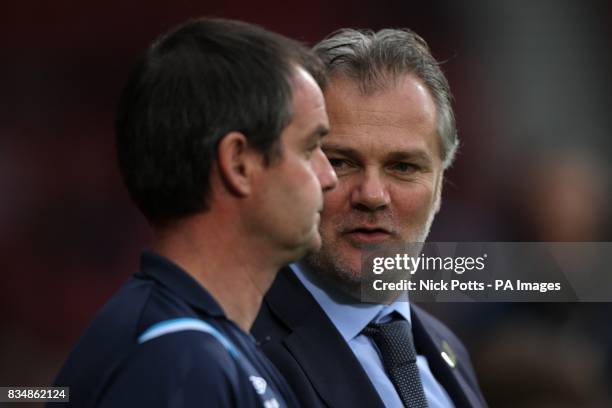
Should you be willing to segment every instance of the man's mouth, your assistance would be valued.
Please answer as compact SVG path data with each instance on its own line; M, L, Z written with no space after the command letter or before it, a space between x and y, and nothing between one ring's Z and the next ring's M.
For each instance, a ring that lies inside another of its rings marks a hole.
M383 228L375 227L360 227L358 228L354 228L347 230L344 234L350 242L358 245L361 244L380 243L389 240L392 236L391 232Z

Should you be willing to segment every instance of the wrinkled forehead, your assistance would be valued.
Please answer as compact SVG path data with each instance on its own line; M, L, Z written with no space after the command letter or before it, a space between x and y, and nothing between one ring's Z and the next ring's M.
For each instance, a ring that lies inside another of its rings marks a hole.
M393 87L368 94L362 93L356 81L343 77L332 78L325 90L325 96L331 129L330 137L326 140L326 144L334 143L374 153L409 150L420 150L425 154L439 157L440 150L436 117L436 109L430 94L421 81L411 75L407 75Z

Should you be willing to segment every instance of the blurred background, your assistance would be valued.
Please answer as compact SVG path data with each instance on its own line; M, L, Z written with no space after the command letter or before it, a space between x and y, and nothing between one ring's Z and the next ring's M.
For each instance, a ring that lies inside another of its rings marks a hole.
M98 309L137 267L139 252L148 245L149 233L144 219L130 203L119 176L114 152L113 119L117 97L137 56L159 34L191 17L210 16L242 19L312 44L340 27L370 28L409 27L425 38L445 71L453 90L461 147L455 165L447 172L442 209L434 225L429 241L612 241L610 205L612 189L612 3L608 1L579 2L562 0L500 1L475 0L416 2L393 0L349 0L297 2L279 1L99 1L58 0L54 1L4 1L0 7L0 257L0 386L49 385L67 354ZM470 350L487 400L492 407L609 407L612 384L612 303L494 304L424 304L459 334Z

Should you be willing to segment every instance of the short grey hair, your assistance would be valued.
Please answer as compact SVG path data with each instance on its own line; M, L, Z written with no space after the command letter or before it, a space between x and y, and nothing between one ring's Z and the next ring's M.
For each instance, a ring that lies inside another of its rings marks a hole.
M408 29L383 29L377 32L370 30L340 29L314 46L314 50L326 65L327 73L331 80L338 75L346 77L357 82L363 95L368 95L378 91L387 89L396 79L406 74L412 74L419 78L428 89L436 106L438 122L438 134L441 140L443 165L445 169L452 164L458 145L458 138L452 104L452 97L449 85L438 63L432 55L427 44L419 35Z

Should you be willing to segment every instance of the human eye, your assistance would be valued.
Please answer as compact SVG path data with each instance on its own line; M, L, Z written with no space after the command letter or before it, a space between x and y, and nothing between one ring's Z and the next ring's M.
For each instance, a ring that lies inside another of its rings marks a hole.
M340 168L344 165L346 165L346 161L343 159L328 157L328 159L332 167L336 168Z
M344 158L332 157L327 156L332 168L334 169L337 174L343 174L349 172L357 166L349 160Z
M389 170L402 176L410 175L420 170L419 166L413 163L407 162L396 162L389 165Z

